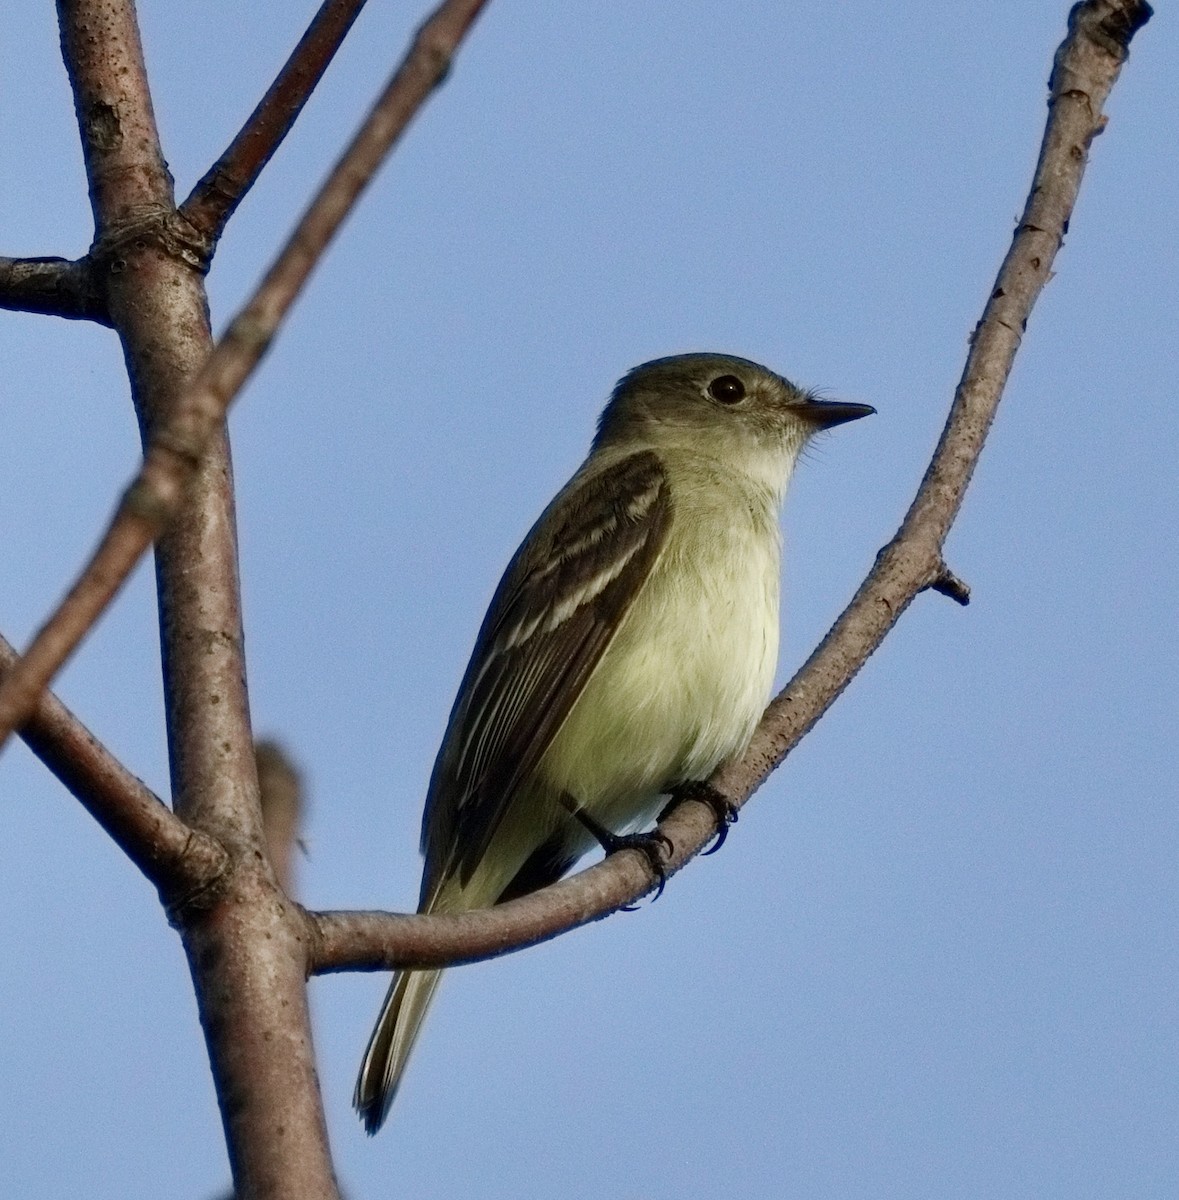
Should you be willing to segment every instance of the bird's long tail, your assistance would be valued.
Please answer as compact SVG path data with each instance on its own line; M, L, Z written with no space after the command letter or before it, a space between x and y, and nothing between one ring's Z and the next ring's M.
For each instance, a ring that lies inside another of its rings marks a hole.
M405 1066L442 973L438 970L400 971L394 978L362 1062L353 1098L353 1103L368 1133L375 1134L384 1122L395 1097Z

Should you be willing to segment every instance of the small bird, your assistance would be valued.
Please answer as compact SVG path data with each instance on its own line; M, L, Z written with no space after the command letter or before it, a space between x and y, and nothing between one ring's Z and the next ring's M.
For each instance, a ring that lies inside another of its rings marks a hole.
M744 752L769 697L778 654L781 541L777 516L798 453L815 432L874 413L869 405L821 400L753 361L721 354L695 353L657 359L634 368L619 382L602 414L589 456L535 523L506 568L479 632L431 775L420 840L425 863L418 911L449 914L503 902L554 883L592 846L645 848L658 871L657 835L628 835L657 816L670 793L707 779L720 764ZM385 1121L441 972L424 968L396 973L361 1065L353 1103L370 1135Z

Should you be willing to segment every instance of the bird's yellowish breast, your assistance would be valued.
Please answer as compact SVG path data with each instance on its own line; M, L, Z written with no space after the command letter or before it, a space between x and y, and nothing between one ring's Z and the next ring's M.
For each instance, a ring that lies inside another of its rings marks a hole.
M723 761L744 749L768 698L777 659L780 558L776 498L750 486L746 480L709 476L675 481L671 530L658 562L624 618L623 623L540 765L549 785L572 794L602 822L615 830L648 821L660 807L660 795L677 782L705 778Z

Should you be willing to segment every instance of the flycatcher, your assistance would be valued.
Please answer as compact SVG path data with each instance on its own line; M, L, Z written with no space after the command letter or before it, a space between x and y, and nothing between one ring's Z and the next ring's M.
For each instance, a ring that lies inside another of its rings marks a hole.
M743 753L768 700L776 664L779 631L780 505L797 456L813 433L875 412L868 405L823 401L752 361L718 354L689 354L653 360L622 378L602 414L588 458L541 515L510 562L483 621L435 763L426 800L421 845L425 861L419 911L453 912L492 905L536 890L559 879L595 842L610 851L637 839L618 836L651 822L673 789L708 778L721 763ZM396 974L362 1063L353 1101L369 1134L377 1131L388 1113L441 971L415 970Z

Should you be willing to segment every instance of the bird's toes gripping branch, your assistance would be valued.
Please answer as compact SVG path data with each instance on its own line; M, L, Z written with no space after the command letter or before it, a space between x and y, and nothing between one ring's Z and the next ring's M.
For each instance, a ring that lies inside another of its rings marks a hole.
M666 864L674 848L670 839L658 830L627 834L617 834L602 825L585 810L574 803L566 803L571 814L597 841L608 856L623 850L637 850L645 856L652 871L656 877L657 886L653 899L658 899L664 889L667 878ZM633 911L633 906L624 906L624 911Z
M716 823L715 839L712 845L703 852L704 856L713 854L721 848L727 839L729 828L738 821L739 809L731 800L706 781L688 781L674 788L669 802L659 815L660 822L667 816L683 801L696 800L708 806L713 812Z

